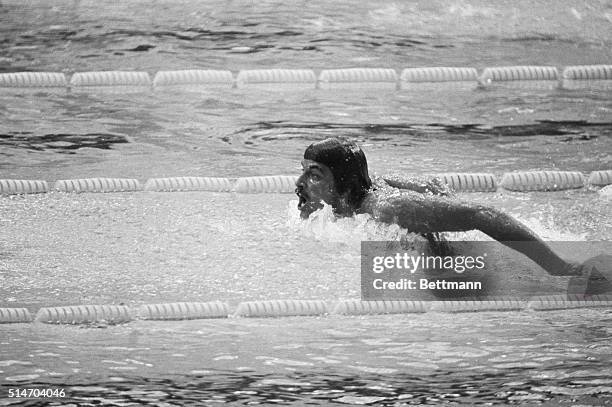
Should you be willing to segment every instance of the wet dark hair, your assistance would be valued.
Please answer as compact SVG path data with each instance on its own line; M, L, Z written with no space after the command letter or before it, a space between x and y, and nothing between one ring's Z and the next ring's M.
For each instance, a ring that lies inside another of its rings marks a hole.
M367 161L364 153L357 144L345 137L333 137L311 144L306 150L304 154L304 159L312 160L325 165L330 168L333 175L336 189L338 193L342 195L346 194L347 200L350 210L355 211L361 204L366 195L373 185L368 173Z

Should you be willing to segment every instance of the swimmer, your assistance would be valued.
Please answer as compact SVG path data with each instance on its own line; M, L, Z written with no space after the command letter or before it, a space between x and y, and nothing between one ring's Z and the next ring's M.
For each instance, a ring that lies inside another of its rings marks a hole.
M365 154L355 143L345 138L338 137L328 139L312 144L306 149L302 163L303 172L296 182L296 193L299 199L298 208L303 219L323 207L323 203L330 205L336 217L345 217L357 214L370 214L375 220L389 224L396 224L411 232L425 235L431 243L433 234L440 232L479 230L509 247L522 253L535 262L551 275L589 277L589 280L604 278L612 282L610 256L605 255L592 259L581 265L568 262L559 257L549 246L532 231L510 216L496 209L453 199L451 191L437 179L429 180L411 179L399 176L387 177L372 181L369 175Z

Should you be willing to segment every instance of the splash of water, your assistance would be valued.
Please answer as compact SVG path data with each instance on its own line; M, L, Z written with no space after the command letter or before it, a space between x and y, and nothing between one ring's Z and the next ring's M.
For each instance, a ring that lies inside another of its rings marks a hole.
M588 233L584 232L580 233L567 230L561 230L556 226L552 216L545 218L532 217L527 219L521 219L521 222L528 227L544 240L551 241L586 241Z
M352 246L359 247L361 241L397 241L403 239L415 239L417 235L411 233L407 230L396 225L389 225L376 221L368 214L359 214L352 217L338 218L333 214L332 206L327 205L310 215L308 219L304 220L300 218L300 214L297 208L297 199L288 203L286 226L297 231L302 235L325 243L342 243ZM519 220L544 240L555 241L587 241L587 232L580 233L567 230L562 230L557 227L552 216L545 217L533 217ZM477 230L461 232L445 232L440 234L444 240L453 241L489 241L494 239ZM515 218L520 219L515 214Z
M297 230L301 234L321 242L336 243L344 243L350 246L359 247L362 241L396 241L411 233L397 225L388 225L376 221L368 214L358 214L352 217L337 218L334 214L331 206L325 204L323 208L313 213L305 220L301 219L297 206L297 199L289 203L287 210L287 226Z

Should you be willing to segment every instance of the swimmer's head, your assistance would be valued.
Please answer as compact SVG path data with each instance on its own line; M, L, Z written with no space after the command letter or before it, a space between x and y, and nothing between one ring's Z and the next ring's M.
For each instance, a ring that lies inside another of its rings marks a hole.
M303 173L296 183L296 192L300 200L298 206L302 217L306 218L313 212L322 207L324 202L332 206L337 215L349 215L355 212L360 206L372 185L368 172L367 161L364 153L355 143L344 137L335 137L311 144L305 151L302 163Z

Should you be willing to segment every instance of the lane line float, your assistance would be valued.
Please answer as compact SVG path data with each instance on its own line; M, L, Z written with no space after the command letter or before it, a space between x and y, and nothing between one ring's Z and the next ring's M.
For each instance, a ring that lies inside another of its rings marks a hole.
M429 309L429 305L425 302L421 301L397 300L386 300L366 301L353 299L338 301L332 311L333 314L348 315L364 315L387 314L412 313L421 313L425 312Z
M63 73L51 72L15 72L13 73L4 73L0 74L0 88L66 88L68 84L66 77Z
M234 182L230 179L226 178L196 177L172 177L170 178L154 178L147 180L144 186L144 191L158 191L162 192L183 191L202 191L225 192L232 191Z
M497 182L494 175L489 173L446 173L434 175L448 185L454 190L458 192L495 192L497 189Z
M0 195L34 194L39 193L45 193L49 191L49 187L47 182L42 180L22 180L4 179L0 179Z
M138 310L137 314L139 319L150 320L181 320L198 319L221 318L227 318L229 313L229 308L227 304L222 302L180 302L178 303L146 304L141 306Z
M400 89L407 90L444 89L450 88L453 89L463 89L468 90L475 89L478 84L478 74L476 68L466 67L429 67L425 68L407 68L402 71L400 77Z
M76 73L71 77L70 86L73 91L96 91L119 92L144 91L151 89L151 81L147 72L127 71L94 71L92 72L82 72Z
M130 310L127 306L115 305L81 305L77 306L54 307L46 308L41 308L37 314L35 320L39 322L53 324L76 324L107 323L111 324L124 323L133 320Z
M578 66L569 66L564 68L562 75L562 87L570 90L587 88L608 90L612 89L612 65L582 65Z
M56 191L65 192L74 192L78 193L83 192L129 192L142 190L142 187L139 181L135 179L100 178L93 178L89 179L83 179L61 180L56 181L54 188Z
M241 302L238 306L234 314L235 317L270 317L293 316L317 316L327 314L328 310L326 302L321 300L269 300L267 301L261 301Z
M385 90L393 90L397 89L398 83L397 73L394 69L380 68L350 68L348 69L339 69L323 70L319 76L319 85L320 89L361 89L363 88Z
M604 186L612 184L612 170L606 170L604 171L594 171L590 173L588 180L588 185L600 186Z
M244 70L239 72L236 81L237 88L253 88L270 90L281 89L290 89L294 90L305 89L315 89L317 81L314 71L309 69L262 69L260 70Z
M539 311L556 310L578 308L585 308L608 307L612 306L612 295L598 295L588 296L572 294L567 295L545 296L533 297L528 304L528 309Z
M5 323L27 323L32 322L33 318L28 309L24 308L0 308L0 324Z
M224 88L228 89L234 87L234 79L231 71L225 70L200 70L195 69L191 70L162 71L157 72L154 78L153 83L154 88L162 90L167 89L196 90L203 88Z
M430 311L446 312L466 312L489 311L513 311L525 309L528 302L513 298L508 298L504 299L501 298L497 299L475 300L432 301Z
M265 193L269 192L286 193L293 193L296 187L295 183L298 177L297 176L279 175L277 176L272 176L250 177L238 178L235 185L235 192L244 193Z
M501 185L504 189L512 191L557 191L571 189L575 189L584 187L584 178L581 172L561 171L535 171L531 172L519 172L505 173L502 178Z
M506 66L504 67L493 67L485 68L479 79L480 85L486 87L498 85L506 87L548 89L552 89L558 87L559 83L559 76L557 68L552 66Z

